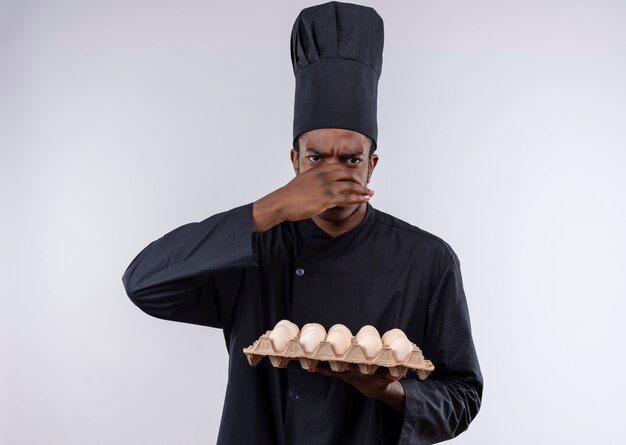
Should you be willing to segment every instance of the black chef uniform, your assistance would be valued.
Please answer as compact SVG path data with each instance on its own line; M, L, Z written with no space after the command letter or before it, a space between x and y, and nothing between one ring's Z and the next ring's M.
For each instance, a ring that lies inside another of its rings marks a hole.
M123 284L131 300L146 313L159 318L222 329L229 354L228 382L218 440L218 444L307 445L429 444L452 438L466 429L479 410L482 391L482 378L472 339L469 318L458 259L451 247L438 237L373 208L369 203L364 219L353 229L332 239L310 219L294 222L283 222L262 233L252 233L252 203L181 226L146 246L135 258L123 274ZM303 10L296 21L292 35L292 58L297 81L294 139L308 129L331 127L354 129L377 140L375 87L382 62L382 21L372 8L332 2ZM400 327L437 367L427 380L421 382L413 372L400 380L405 390L404 414L379 401L365 396L345 381L302 370L296 360L285 369L273 368L266 358L252 368L241 351L283 318L302 326L312 321L328 327L340 322L354 333L369 323L381 332ZM332 107L324 94L326 85L346 107ZM355 105L348 99L356 93L365 109L344 110ZM336 89L352 78L351 92ZM333 80L333 73L341 72L341 80Z

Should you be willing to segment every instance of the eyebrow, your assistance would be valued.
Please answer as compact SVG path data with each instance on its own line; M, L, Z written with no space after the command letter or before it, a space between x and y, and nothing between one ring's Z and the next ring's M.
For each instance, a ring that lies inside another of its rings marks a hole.
M353 157L362 156L364 155L364 150L354 149L353 150L347 153L341 155L340 158L349 158ZM306 148L305 152L311 153L318 156L325 157L323 156L328 156L328 153L324 152L312 147L308 148Z

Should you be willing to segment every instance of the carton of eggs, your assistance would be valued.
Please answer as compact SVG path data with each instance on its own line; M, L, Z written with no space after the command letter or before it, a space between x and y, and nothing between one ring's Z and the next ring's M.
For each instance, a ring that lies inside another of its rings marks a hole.
M400 329L395 328L388 331L381 337L377 329L370 325L363 326L354 337L349 328L341 324L334 324L328 331L319 323L307 323L301 329L289 320L281 320L275 325L273 330L268 331L251 345L243 350L251 366L256 366L265 355L269 358L273 366L281 368L286 367L290 360L297 359L305 370L322 361L327 361L333 371L343 372L352 364L356 364L362 373L373 374L379 366L387 367L394 377L403 377L409 369L415 371L420 379L425 379L435 367L429 360L425 360L421 350L407 338L406 334Z

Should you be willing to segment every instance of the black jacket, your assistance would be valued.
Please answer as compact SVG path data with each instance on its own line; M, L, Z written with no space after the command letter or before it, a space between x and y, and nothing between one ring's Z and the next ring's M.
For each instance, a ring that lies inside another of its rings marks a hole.
M218 440L219 444L299 445L312 444L429 444L452 438L466 429L481 407L482 378L473 343L458 258L449 245L437 237L369 206L364 220L351 231L332 239L311 220L284 222L263 233L252 234L252 203L198 222L183 225L148 245L129 265L122 280L130 299L145 312L157 318L222 328L229 353L229 376ZM365 324L375 325L381 333L398 326L414 341L437 369L423 382L411 371L402 381L406 395L403 415L381 402L368 398L344 381L304 371L295 360L285 369L274 368L266 358L256 367L250 367L242 350L282 319L288 319L301 326L314 321L327 327L340 322L356 333Z

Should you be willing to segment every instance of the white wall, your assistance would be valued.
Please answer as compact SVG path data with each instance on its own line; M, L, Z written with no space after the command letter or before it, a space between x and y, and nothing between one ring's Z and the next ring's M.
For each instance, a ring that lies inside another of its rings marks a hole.
M0 0L1 289L0 334L0 442L10 444L212 444L217 434L226 377L226 355L221 331L152 319L133 306L124 293L120 277L129 262L148 243L176 227L256 199L285 183L293 175L288 161L294 85L289 56L290 27L305 1L221 2L182 0L35 1ZM378 1L365 2L378 10L386 24L384 63L379 92L380 162L373 181L376 197L371 204L448 240L460 258L485 385L483 409L458 444L619 444L624 411L624 322L626 115L626 3L619 1Z

